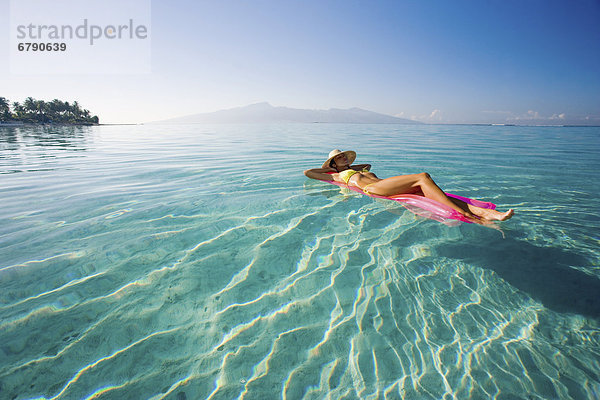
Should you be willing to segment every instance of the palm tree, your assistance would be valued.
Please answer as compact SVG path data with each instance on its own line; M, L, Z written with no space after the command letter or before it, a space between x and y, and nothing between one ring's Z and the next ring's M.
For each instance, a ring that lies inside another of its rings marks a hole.
M0 97L0 120L15 120L28 123L45 123L50 122L57 123L80 124L98 124L99 120L98 116L92 116L89 110L82 108L76 100L71 104L57 99L48 102L41 100L37 100L31 97L26 98L22 104L15 102L12 103L12 114L9 101L5 97Z
M11 119L11 116L9 103L7 99L3 97L0 97L0 120L2 120L6 121Z
M29 97L24 100L23 106L25 114L25 121L23 122L35 122L35 115L37 111L38 106L36 101L33 97Z
M80 121L83 119L82 110L78 102L76 101L74 101L72 105L73 113L76 121Z
M15 119L19 121L22 121L24 118L24 107L18 102L13 102L13 114Z
M51 119L56 122L63 122L64 120L64 112L65 108L63 102L57 99L53 99L51 102L47 103L51 113Z
M45 123L49 120L47 116L46 115L47 107L45 101L41 100L37 100L35 101L36 105L37 113L36 117L37 121L41 123Z

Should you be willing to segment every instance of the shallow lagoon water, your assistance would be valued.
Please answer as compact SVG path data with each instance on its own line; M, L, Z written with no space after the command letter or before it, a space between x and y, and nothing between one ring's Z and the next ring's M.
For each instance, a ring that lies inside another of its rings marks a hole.
M546 127L291 124L287 125L169 125L1 128L0 138L0 399L95 399L377 399L480 399L582 399L600 397L600 159L600 128ZM357 162L370 162L379 177L427 171L448 192L497 202L499 209L515 208L516 217L491 229L473 224L450 226L417 216L397 203L377 200L303 177L302 170L318 166L332 147L358 151Z

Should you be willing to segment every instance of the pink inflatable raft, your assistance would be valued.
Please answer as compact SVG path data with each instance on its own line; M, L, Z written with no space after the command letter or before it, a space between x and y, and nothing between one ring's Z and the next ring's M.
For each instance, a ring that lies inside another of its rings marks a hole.
M434 200L419 195L409 194L395 195L390 197L368 194L364 193L360 188L353 186L349 186L343 183L332 181L322 181L352 190L358 193L371 197L395 201L401 203L410 211L417 215L432 219L440 222L447 223L451 220L455 220L470 223L470 221L457 211L449 207ZM468 204L487 209L495 209L496 205L490 202L486 202L452 194L446 193L447 196L463 201Z

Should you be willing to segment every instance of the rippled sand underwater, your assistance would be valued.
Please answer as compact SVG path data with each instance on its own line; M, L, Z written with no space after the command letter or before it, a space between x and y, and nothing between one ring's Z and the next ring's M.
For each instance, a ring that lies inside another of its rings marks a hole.
M156 126L73 128L20 128L0 131L0 200L5 210L0 217L0 398L117 399L377 399L488 399L584 399L600 397L600 276L598 176L599 128L306 125L272 126ZM492 229L470 224L450 226L416 216L398 204L369 198L305 178L300 171L315 165L331 149L354 141L367 130L374 139L357 149L359 162L371 162L379 176L427 171L448 191L494 201L502 208L516 208L516 217Z

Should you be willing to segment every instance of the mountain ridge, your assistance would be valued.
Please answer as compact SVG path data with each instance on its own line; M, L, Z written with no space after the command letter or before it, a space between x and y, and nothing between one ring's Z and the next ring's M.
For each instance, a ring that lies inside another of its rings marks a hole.
M208 113L201 113L151 122L160 124L165 123L287 123L369 123L378 124L382 123L395 124L422 124L421 122L400 118L355 107L347 109L332 108L325 110L299 109L280 106L273 106L267 102L260 102L244 106L221 110Z

